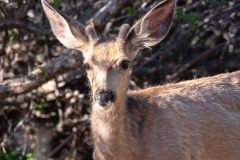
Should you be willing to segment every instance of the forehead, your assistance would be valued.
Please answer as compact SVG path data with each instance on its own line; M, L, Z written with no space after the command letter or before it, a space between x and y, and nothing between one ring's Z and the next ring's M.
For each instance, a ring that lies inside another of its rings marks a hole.
M124 52L124 47L123 49L124 42L120 40L115 40L117 41L106 42L98 44L93 48L92 60L95 61L109 61L115 61L122 57L124 57L126 56Z

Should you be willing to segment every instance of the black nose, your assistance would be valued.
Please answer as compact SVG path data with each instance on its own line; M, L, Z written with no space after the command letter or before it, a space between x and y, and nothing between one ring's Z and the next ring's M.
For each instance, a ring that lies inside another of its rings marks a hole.
M110 103L114 102L116 98L116 97L113 91L109 90L102 90L98 92L97 92L95 97L96 97L97 102L102 106L106 106Z

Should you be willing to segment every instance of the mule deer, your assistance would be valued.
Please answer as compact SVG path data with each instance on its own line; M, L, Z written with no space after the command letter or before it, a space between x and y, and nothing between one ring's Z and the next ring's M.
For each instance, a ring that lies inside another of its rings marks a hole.
M92 107L91 124L94 143L94 159L99 160L240 160L240 72L217 75L217 76L182 82L177 84L169 84L162 86L153 87L137 91L128 91L128 84L132 62L140 50L144 48L153 46L161 41L167 34L169 30L174 9L176 4L175 0L166 0L159 4L151 10L131 28L126 24L121 27L117 39L101 42L92 26L85 27L75 20L56 11L44 0L42 0L42 4L51 25L53 31L59 41L68 48L77 49L83 52L89 81L92 88Z

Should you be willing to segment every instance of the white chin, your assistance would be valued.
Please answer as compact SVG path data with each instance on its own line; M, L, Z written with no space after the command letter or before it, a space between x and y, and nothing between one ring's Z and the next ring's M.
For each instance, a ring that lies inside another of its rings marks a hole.
M105 110L109 108L114 104L112 103L108 103L107 105L103 106L102 107L99 103L95 102L94 101L93 107L97 107L96 108L101 110Z

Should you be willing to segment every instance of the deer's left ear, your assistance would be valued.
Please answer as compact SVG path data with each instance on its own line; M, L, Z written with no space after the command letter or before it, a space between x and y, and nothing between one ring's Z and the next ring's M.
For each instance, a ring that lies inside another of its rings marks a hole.
M41 0L43 8L49 20L52 30L54 34L61 43L65 46L72 49L77 49L83 51L85 47L86 48L87 48L89 44L89 37L88 37L84 26L80 23L73 19L58 12L49 5L45 0Z
M172 18L176 4L176 0L164 0L164 1L160 3L152 9L142 18L131 28L127 36L126 41L127 48L131 50L132 49L136 51L144 48L148 48L155 45L161 41L165 38L169 30L171 24Z

